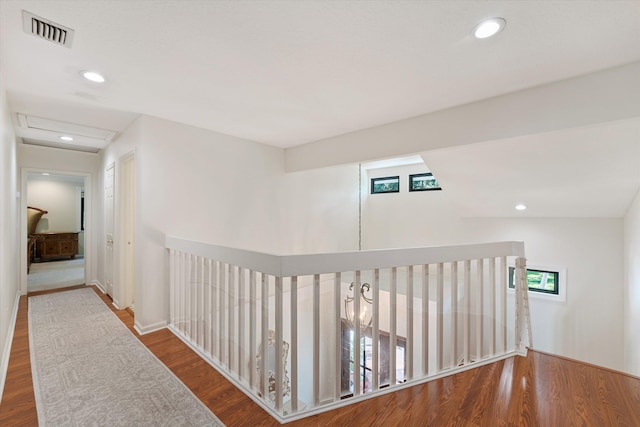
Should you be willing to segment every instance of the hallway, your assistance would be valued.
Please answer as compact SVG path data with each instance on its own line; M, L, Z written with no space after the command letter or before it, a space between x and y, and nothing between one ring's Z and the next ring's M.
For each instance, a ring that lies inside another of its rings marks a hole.
M486 425L514 425L527 426L550 425L640 425L640 379L621 373L537 352L531 350L526 358L516 357L451 376L320 414L288 424L294 426L344 426L359 425L382 426L398 425L415 426ZM227 426L275 426L279 424L166 329L138 337L133 328L133 314L128 310L114 310L109 297L92 287L105 303L132 332L190 388ZM21 296L6 385L0 407L0 424L4 426L37 426L37 420L30 365L27 310L27 297Z

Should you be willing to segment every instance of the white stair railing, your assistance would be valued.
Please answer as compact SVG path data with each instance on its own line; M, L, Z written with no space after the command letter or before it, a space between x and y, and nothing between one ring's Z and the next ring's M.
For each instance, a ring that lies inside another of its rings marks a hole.
M523 242L513 242L308 255L279 256L166 237L169 260L170 303L169 328L220 372L281 422L286 422L518 354L524 354L531 341ZM515 270L515 293L508 293L508 268L511 264Z

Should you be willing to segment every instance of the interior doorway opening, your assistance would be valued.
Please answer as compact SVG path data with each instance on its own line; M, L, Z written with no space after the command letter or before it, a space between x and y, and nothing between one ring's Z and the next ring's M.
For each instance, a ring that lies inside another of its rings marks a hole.
M87 272L85 259L86 249L86 228L89 211L89 205L86 200L90 191L90 179L87 175L48 171L25 171L23 188L24 194L23 202L26 221L25 277L23 283L23 293L61 288L86 283Z

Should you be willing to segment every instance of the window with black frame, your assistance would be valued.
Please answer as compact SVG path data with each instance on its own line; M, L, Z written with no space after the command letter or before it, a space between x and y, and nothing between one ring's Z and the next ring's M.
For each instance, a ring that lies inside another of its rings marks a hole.
M371 178L371 194L390 193L396 193L400 191L400 181L399 176L388 176L390 177Z
M413 174L409 175L409 192L420 191L437 191L442 189L436 178L430 173L423 173L419 174Z
M559 295L559 272L555 271L535 269L526 269L526 277L528 290L548 294ZM515 267L509 267L509 288L515 289Z

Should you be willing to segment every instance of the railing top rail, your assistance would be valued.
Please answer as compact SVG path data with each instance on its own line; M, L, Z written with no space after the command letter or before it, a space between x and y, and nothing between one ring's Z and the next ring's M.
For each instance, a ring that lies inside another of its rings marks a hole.
M185 252L276 276L283 277L386 268L457 261L506 256L524 257L524 243L513 241L463 245L441 246L344 252L321 254L291 255L276 255L187 240L166 235L165 242L166 248Z

